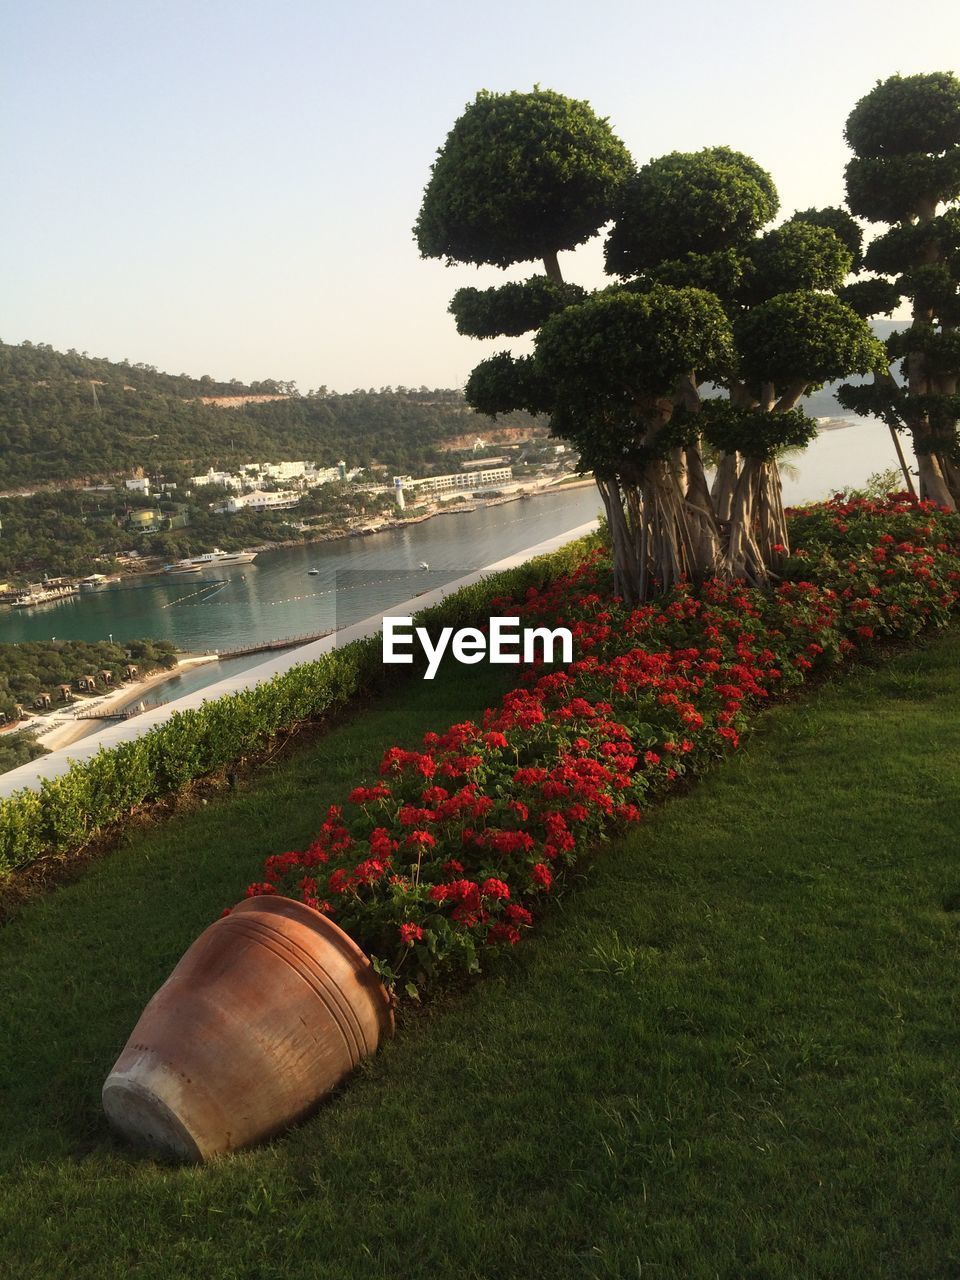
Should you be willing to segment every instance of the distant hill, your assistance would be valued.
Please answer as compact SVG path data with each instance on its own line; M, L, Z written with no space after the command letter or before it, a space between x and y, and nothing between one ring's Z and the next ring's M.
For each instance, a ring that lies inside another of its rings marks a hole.
M443 451L478 435L494 439L513 427L528 430L533 420L523 413L502 415L494 422L472 412L459 390L397 387L336 393L323 388L301 395L293 383L270 379L248 383L167 374L147 365L112 361L71 351L62 354L46 344L0 344L0 491L58 482L89 482L109 479L141 469L176 482L211 467L230 467L256 459L278 460L307 459L329 466L344 458L352 466L381 465L398 472L415 472L426 466L449 465ZM804 405L814 417L844 416L832 383L810 397ZM903 322L876 321L874 327L882 338Z
M331 466L342 457L352 465L381 464L401 472L444 461L441 446L453 438L486 430L489 420L476 417L457 389L395 388L300 394L291 382L268 380L247 384L163 373L151 367L56 351L48 345L0 345L0 491L54 482L105 480L141 468L175 481L213 466L225 467L256 459L280 460L307 459ZM504 416L497 425L525 425L531 420L522 414Z

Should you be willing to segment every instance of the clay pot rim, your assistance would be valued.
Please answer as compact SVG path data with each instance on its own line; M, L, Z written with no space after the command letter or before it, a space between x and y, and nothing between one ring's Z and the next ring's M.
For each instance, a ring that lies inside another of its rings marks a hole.
M259 894L244 899L230 909L230 915L251 910L269 908L271 904L283 905L283 914L299 917L304 925L323 934L353 963L359 979L376 999L381 1030L393 1035L395 1028L395 1022L391 998L384 985L377 975L370 958L350 935L325 914L299 900L278 894Z

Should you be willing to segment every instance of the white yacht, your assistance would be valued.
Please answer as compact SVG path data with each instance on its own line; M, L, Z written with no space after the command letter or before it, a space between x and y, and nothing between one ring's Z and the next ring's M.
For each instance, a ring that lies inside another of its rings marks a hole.
M166 572L175 572L179 573L196 571L209 567L225 567L233 565L252 563L258 553L244 550L235 552L227 552L215 547L211 552L182 560L173 565L164 566Z

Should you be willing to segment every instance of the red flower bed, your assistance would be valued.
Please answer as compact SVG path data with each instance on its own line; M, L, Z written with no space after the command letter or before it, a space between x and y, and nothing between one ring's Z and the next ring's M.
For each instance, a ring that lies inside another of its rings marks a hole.
M960 517L900 496L882 503L838 500L793 515L797 549L782 586L767 593L713 581L697 593L678 589L656 603L629 610L609 594L609 563L599 551L545 592L530 591L525 601L493 601L492 612L572 628L578 660L563 669L527 669L518 685L477 724L468 721L425 736L421 749L390 748L381 762L379 780L358 787L328 813L309 848L266 858L263 882L249 886L247 893L286 893L330 915L371 955L386 982L416 997L423 982L445 974L478 971L484 952L518 943L532 927L544 900L559 890L569 867L619 825L637 821L649 800L739 744L741 735L773 692L800 684L808 672L854 655L877 636L914 636L924 625L946 623L960 596Z

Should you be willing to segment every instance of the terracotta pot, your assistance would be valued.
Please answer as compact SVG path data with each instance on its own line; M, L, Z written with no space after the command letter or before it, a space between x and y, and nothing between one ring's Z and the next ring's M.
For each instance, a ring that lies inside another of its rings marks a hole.
M285 897L262 896L245 900L210 927L194 942L146 1007L103 1087L103 1105L111 1125L130 1140L179 1159L200 1160L266 1139L307 1115L325 1095L377 1048L380 1037L394 1028L389 1000L367 957L341 929L315 910Z

